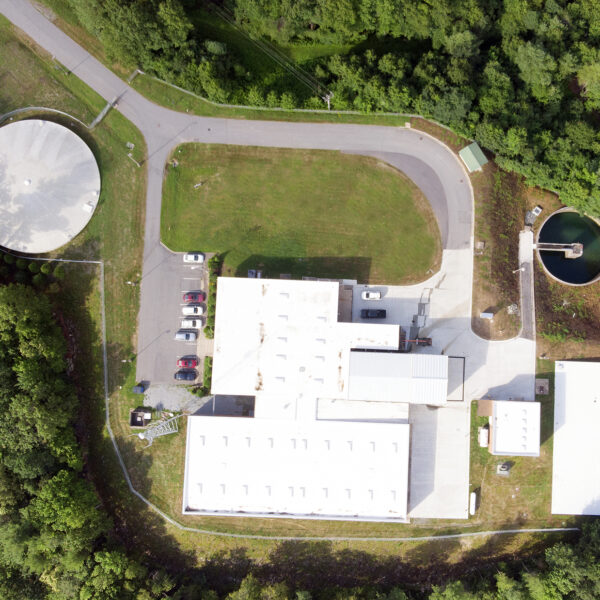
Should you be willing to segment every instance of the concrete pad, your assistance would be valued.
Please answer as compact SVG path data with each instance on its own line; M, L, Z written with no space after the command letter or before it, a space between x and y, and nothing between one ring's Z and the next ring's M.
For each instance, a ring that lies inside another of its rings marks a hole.
M411 427L411 455L409 487L409 518L468 518L470 413L469 404L460 404L439 408L432 408L424 406L411 406L409 420Z

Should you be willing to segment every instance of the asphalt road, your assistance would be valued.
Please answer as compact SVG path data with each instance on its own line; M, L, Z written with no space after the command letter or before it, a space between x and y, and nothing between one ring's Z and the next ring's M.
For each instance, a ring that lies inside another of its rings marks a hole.
M421 132L403 128L362 125L278 122L197 117L165 109L144 98L51 23L26 0L0 0L0 11L68 69L108 101L118 98L118 110L140 130L146 140L148 155L146 163L148 178L141 300L138 329L137 379L155 382L156 366L164 359L160 341L165 334L163 317L164 307L157 299L172 293L165 288L172 285L179 290L170 273L172 254L160 244L160 214L164 166L173 147L184 142L195 142L274 147L339 150L344 152L376 156L405 172L422 190L430 202L439 224L445 254L460 251L467 252L469 260L463 259L461 271L462 285L467 302L463 302L465 317L470 320L470 304L472 281L473 196L468 177L462 165L448 148L433 138ZM511 352L510 340L503 346L507 354Z

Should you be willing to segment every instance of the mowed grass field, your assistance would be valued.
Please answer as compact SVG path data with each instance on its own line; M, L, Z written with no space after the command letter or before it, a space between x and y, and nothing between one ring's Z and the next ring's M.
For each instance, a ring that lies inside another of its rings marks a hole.
M394 284L415 282L427 278L429 269L438 269L441 253L441 244L437 223L428 202L414 184L398 171L375 159L332 152L186 144L176 149L169 167L164 188L161 223L161 240L173 250L182 251L194 249L225 253L224 275L246 276L248 269L261 269L264 277L279 278L280 274L357 279L361 282Z

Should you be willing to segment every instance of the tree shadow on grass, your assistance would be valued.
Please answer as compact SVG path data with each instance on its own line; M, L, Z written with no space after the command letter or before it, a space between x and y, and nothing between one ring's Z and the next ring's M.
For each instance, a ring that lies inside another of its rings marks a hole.
M261 270L263 278L278 278L282 275L289 275L293 278L298 279L304 276L335 279L354 279L360 282L369 282L372 258L363 256L341 257L328 256L322 257L286 257L268 256L255 254L250 256L236 267L234 273L235 277L247 277L250 270Z

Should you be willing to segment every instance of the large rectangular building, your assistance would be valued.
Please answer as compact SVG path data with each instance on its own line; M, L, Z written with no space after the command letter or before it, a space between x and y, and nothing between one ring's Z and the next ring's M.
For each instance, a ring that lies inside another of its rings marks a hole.
M216 395L254 397L254 418L189 416L183 504L183 513L334 519L406 521L409 515L410 491L410 471L416 464L424 483L412 502L422 504L423 492L436 490L433 480L436 462L428 452L420 452L410 467L411 426L409 415L410 405L446 406L448 393L448 356L400 353L402 328L397 324L350 323L337 321L340 313L340 286L339 282L227 278L218 279L217 306L211 392ZM468 476L466 472L454 490L456 500L442 517L467 518ZM445 505L449 487L444 483L444 499L437 499L437 505ZM422 441L435 449L436 438Z
M555 397L553 455L552 514L600 515L600 464L597 459L600 454L600 437L598 427L600 423L600 362L557 361L555 365Z

